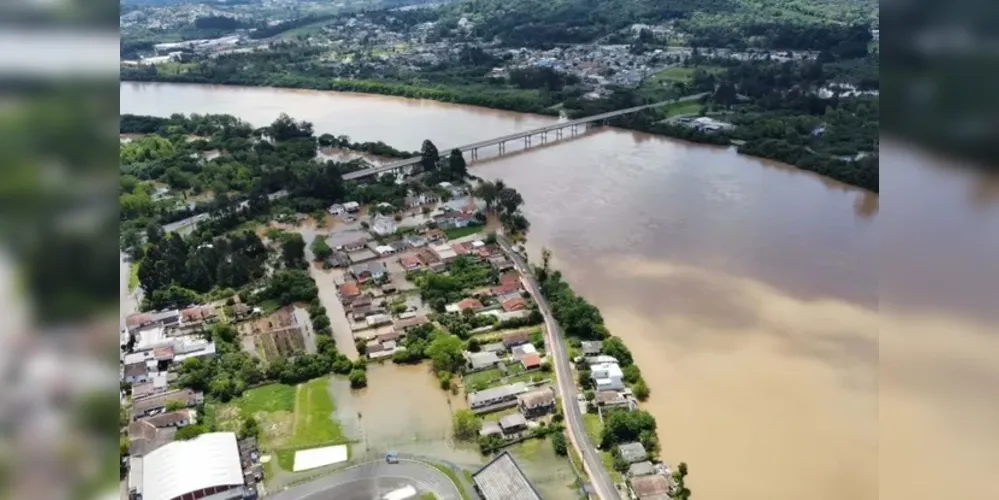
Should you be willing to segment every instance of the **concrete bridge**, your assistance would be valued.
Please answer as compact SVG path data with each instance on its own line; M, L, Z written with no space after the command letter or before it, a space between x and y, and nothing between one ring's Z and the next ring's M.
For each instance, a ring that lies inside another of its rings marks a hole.
M707 94L701 93L674 100L666 101L623 109L550 125L531 130L524 131L460 146L453 148L439 149L443 157L455 148L464 153L469 153L467 160L469 164L476 162L479 158L479 149L496 146L500 155L506 154L506 143L517 140L523 140L525 149L531 147L537 140L537 144L545 144L552 140L560 140L567 134L571 137L584 132L590 124L605 123L610 119L652 108L660 107L678 102L696 100ZM416 165L420 163L421 157L413 157L362 170L349 173L342 176L346 180L354 180L386 173L403 173L411 170Z

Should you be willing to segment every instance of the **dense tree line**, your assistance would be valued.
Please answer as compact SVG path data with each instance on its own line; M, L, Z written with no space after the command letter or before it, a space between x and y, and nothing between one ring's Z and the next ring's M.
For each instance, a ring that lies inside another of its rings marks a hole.
M174 115L168 118L122 115L120 123L121 133L149 134L120 145L121 172L119 201L123 235L131 234L127 248L136 242L134 235L151 222L168 223L200 213L210 213L213 219L199 223L197 233L210 237L232 229L244 222L267 214L274 203L283 204L293 211L312 213L320 211L350 195L361 201L389 201L401 206L406 189L391 182L370 185L348 184L343 181L343 174L365 167L361 161L319 163L316 159L318 145L322 142L384 154L399 156L409 155L381 143L352 143L347 137L323 136L323 142L313 136L312 124L281 116L267 127L256 129L233 117L225 115ZM172 189L171 196L158 199L153 195L160 184ZM287 193L282 199L272 201L268 195L280 191ZM189 201L189 197L200 197L197 202ZM209 159L206 155L210 152L215 156ZM211 194L206 201L203 194Z
M268 25L262 25L256 28L250 33L250 37L254 39L259 39L268 38L300 27L333 19L337 15L329 14L322 15L312 15Z
M507 1L488 0L472 2L459 2L444 8L443 19L456 19L466 16L476 21L472 34L480 39L491 40L498 37L506 46L519 47L550 47L555 44L591 42L636 23L655 23L684 18L695 12L716 12L734 8L736 2L732 0L687 0L665 3L654 0L528 0Z
M691 26L689 44L699 47L721 47L743 50L749 48L828 51L842 58L864 57L868 52L868 44L871 39L869 24L846 25L827 23L800 23L784 21L752 21L733 25Z
M528 219L521 213L521 208L524 202L522 195L515 189L507 185L501 180L483 181L475 187L474 194L485 202L487 211L495 213L503 224L505 230L512 235L522 235L526 233L530 226Z
M145 293L146 309L157 309L186 306L198 301L199 295L215 289L236 289L263 277L267 250L257 235L249 231L213 239L209 244L193 244L178 233L164 235L150 230L142 258L137 265L140 285Z
M607 338L609 334L599 309L571 290L570 286L562 278L561 271L549 271L547 258L544 265L535 271L542 288L542 292L551 306L553 314L567 336L574 337L585 340L601 340Z

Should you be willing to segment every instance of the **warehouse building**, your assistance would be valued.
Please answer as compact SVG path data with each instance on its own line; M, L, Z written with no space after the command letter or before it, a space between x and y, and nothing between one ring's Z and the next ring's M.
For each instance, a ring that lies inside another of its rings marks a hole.
M255 497L255 490L246 488L239 450L235 433L205 433L190 440L172 442L153 451L141 458L141 464L134 464L130 479L130 497L145 500L185 500L190 499L229 500ZM137 471L134 465L139 465Z
M484 500L542 500L540 495L508 452L503 452L471 476L475 487Z

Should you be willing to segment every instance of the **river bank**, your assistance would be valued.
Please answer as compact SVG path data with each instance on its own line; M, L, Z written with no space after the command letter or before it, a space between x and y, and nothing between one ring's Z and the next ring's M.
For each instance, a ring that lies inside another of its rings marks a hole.
M601 310L607 326L629 345L653 393L645 406L660 424L665 456L685 459L693 468L689 487L701 497L781 500L854 498L877 499L877 384L876 342L878 297L877 244L881 224L877 195L785 165L736 154L732 148L709 147L642 133L605 128L582 137L479 163L470 172L484 179L501 179L524 195L524 215L532 221L527 247L533 260L544 246L553 250L553 265L577 291ZM383 141L401 149L416 150L428 136L444 148L552 124L556 118L381 96L297 90L165 84L122 83L120 112L167 117L174 113L218 113L235 115L257 127L271 123L280 113L313 123L316 133L348 134L358 141ZM961 191L934 192L938 182L912 167L893 177L898 185L922 187L909 199L895 192L895 203L921 206L913 237L938 229L932 207L945 205L948 225L959 219ZM777 488L760 480L748 463L788 472ZM932 426L920 426L926 432L947 432Z
M158 75L151 77L122 74L122 82L141 82L224 86L345 92L391 96L468 105L498 110L552 116L559 116L563 113L547 103L530 103L522 97L511 97L499 92L492 98L487 94L472 94L460 92L453 89L412 87L407 85L351 80L328 80L312 82L296 79L258 82L231 76L221 82L195 78L188 78L183 75ZM787 163L803 170L810 171L853 186L875 192L879 192L879 181L876 155L873 159L853 161L830 160L805 150L792 150L775 146L763 141L737 144L737 149L740 154ZM688 127L627 117L614 119L612 124L617 127L700 143L718 145L734 145L731 138L724 134L702 132Z

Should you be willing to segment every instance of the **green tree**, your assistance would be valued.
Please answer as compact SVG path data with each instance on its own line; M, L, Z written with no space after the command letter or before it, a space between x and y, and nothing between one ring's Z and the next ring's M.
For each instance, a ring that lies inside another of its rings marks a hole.
M482 424L480 419L471 410L465 409L459 409L454 413L453 420L454 435L456 439L469 441L474 440L478 437Z
M473 338L469 339L467 344L467 348L469 352L480 352L481 348L480 342L477 338L473 337Z
M202 434L206 433L208 429L202 425L189 425L181 428L176 432L175 437L176 440L187 440L192 439Z
M621 366L625 367L633 364L633 358L630 351L620 338L613 336L603 341L601 352L606 355L616 358Z
M453 149L450 154L448 164L451 175L453 179L464 179L467 175L467 164L460 150L458 149Z
M497 198L503 213L508 216L512 216L517 213L524 200L520 194L514 188L506 187L498 192Z
M323 236L317 235L313 240L311 246L311 250L314 255L316 261L320 261L324 260L333 254L333 249L328 244Z
M480 198L485 202L487 211L491 211L494 210L499 191L496 182L484 181L477 185L473 193L476 197Z
M650 395L650 390L647 385L644 379L639 379L635 384L632 389L635 397L639 400L643 402L647 400Z
M421 148L421 164L424 170L429 172L437 169L438 164L440 161L439 152L436 146L428 139L423 141Z
M567 444L564 432L556 432L551 435L551 440L554 451L557 455L562 456L566 456L568 453Z
M685 485L685 479L688 474L688 465L684 462L680 462L678 465L677 470L673 472L673 477L675 485L676 485L673 497L679 500L687 500L691 497L691 492Z
M282 241L281 245L283 262L288 269L306 269L308 265L305 259L305 243L301 234L293 233L285 236Z
M167 401L165 405L165 411L170 412L181 410L185 409L186 407L185 403L178 401Z
M432 361L435 372L449 372L456 373L464 366L463 349L463 344L460 338L454 335L439 335L430 342L426 349L425 353Z
M365 370L355 368L349 373L348 378L350 382L351 388L362 388L367 386L367 379Z
M257 421L253 416L249 416L243 420L243 421L238 434L239 439L256 438L259 433L259 429Z
M613 448L616 444L638 441L644 431L656 431L656 422L653 416L643 409L631 412L623 411L612 412L607 415L601 438L601 448L608 450Z

